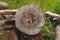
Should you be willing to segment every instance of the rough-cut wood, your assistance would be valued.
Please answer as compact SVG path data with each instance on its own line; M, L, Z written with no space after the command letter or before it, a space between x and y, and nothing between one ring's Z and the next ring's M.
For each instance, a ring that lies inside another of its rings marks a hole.
M39 6L33 5L26 5L22 7L16 12L15 17L15 21L16 25L15 23L17 29L21 31L26 34L30 35L34 35L38 33L39 33L42 28L43 26L44 28L45 19L44 15Z
M15 21L15 15L3 15L1 16L0 14L0 20L9 20L14 19Z
M49 11L45 12L47 17L48 16L55 18L53 19L55 20L59 20L60 19L60 15L58 14L53 13Z
M6 15L9 14L7 15L11 14L15 14L17 10L18 9L14 10L0 10L0 15Z
M4 19L0 14L0 20L3 20Z
M58 24L55 30L56 34L55 36L55 40L60 40L60 24Z
M11 22L15 22L15 20L14 19L10 19L8 20L0 20L0 25L4 24L5 22L11 25L15 24Z
M16 17L14 16L16 15L3 15L4 18L8 20Z
M0 2L0 10L5 9L6 9L10 6L5 2Z
M18 40L17 36L13 30L3 30L2 33L2 40Z

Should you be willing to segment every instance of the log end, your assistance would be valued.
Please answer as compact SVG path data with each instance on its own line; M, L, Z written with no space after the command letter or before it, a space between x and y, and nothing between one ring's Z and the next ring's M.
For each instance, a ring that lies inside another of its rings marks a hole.
M5 2L0 2L0 10L4 9L8 9L9 5Z
M16 12L15 17L16 28L26 34L30 35L34 35L38 33L39 33L42 28L43 26L44 28L45 19L44 15L39 6L33 5L26 5L22 7Z

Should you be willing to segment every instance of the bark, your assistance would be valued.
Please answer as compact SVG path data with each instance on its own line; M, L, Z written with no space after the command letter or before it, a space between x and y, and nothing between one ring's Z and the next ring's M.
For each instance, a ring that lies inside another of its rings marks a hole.
M13 15L3 15L4 19L8 20L11 19L15 18L15 16Z
M52 17L54 21L55 20L59 20L60 19L60 15L58 14L47 11L46 13L45 11L46 16Z
M14 15L15 14L17 10L0 10L0 15L7 15L11 14Z
M4 19L0 14L0 20L3 20Z

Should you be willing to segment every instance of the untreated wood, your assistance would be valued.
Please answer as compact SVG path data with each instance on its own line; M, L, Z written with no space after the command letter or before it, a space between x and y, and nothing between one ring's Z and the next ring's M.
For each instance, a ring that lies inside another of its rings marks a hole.
M60 19L60 15L55 13L53 13L49 11L45 12L46 16L48 16L54 18L53 20L59 20Z
M3 15L4 19L10 20L9 19L15 18L15 15Z
M17 9L15 10L0 10L0 15L10 15L10 14L14 15L18 10ZM55 14L48 11L49 12L45 12L45 15L51 17L55 18L53 19L55 20L59 20L60 19L60 15L59 14ZM56 29L55 33L56 31L56 36L55 40L59 40L60 38L60 32L59 34L60 28L60 24L58 25L57 25ZM14 20L15 20L15 19L14 18Z
M11 15L12 14L13 15L19 10L15 9L13 10L0 10L0 15ZM60 15L59 14L55 14L51 12L47 11L46 13L45 11L45 15L51 17L55 18L53 19L55 20L59 20L60 19ZM14 20L15 20L15 19L14 18Z
M17 8L16 10L0 10L0 15L7 15L12 14L13 15L17 12Z
M46 12L45 13L46 16L53 17L54 19L55 20L59 20L60 19L60 15L59 14L55 14L48 11ZM2 15L6 15L6 13L3 13L6 11L8 16L10 14L14 14L19 10L16 9L14 10L1 10L0 13ZM11 19L9 20L15 20L15 18ZM2 12L1 13L1 11L2 11Z
M58 24L55 30L55 40L60 40L60 24Z
M4 19L0 14L0 20L3 20Z
M17 36L13 30L3 30L2 33L2 40L18 40Z
M0 2L0 10L7 9L8 9L9 5L5 2Z
M13 15L19 10L17 9L14 9L10 10L0 10L0 15ZM44 13L46 14L44 15L49 16L55 18L56 20L60 19L60 15L58 14L53 13L49 11L48 11Z
M30 35L34 35L40 32L43 27L44 27L45 19L44 13L42 12L40 7L35 5L26 5L22 7L16 12L15 17L15 21L16 25L15 23L17 29L26 34Z

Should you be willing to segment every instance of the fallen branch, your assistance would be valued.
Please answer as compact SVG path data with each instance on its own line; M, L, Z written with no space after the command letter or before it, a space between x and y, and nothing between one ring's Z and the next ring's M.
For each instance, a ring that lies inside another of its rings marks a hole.
M14 18L14 15L16 13L17 10L0 10L0 20L2 20L2 19L11 19L11 18ZM9 15L12 14L12 15ZM3 15L1 16L1 15ZM3 16L3 17L2 17Z
M13 15L18 11L16 10L0 10L0 15L7 15L12 14ZM59 14L55 14L48 11L49 12L45 12L45 15L51 17L56 18L54 19L59 20L60 19L60 15ZM59 33L60 29L59 26L60 28L60 24L59 24L56 29L56 39L54 40L59 40L60 38L58 37L60 37ZM15 20L14 17L13 19L9 19L11 20ZM11 16L10 15L10 17L11 17ZM2 24L3 24L3 23L2 22Z
M3 20L4 19L0 14L0 20Z
M18 10L16 9L14 10L0 10L0 15L5 15L12 14L12 15L16 13ZM56 17L56 18L60 17L60 15L52 13L52 12L47 11L46 13L45 11L46 16Z
M15 14L17 10L0 10L0 15L6 15L10 14L14 15Z
M52 20L56 20L60 19L60 15L58 14L56 14L48 11L44 13L46 13L46 17L47 16L55 18Z
M15 13L19 10L16 9L14 10L0 10L0 15L15 15ZM55 14L51 12L47 11L46 13L45 11L45 15L51 17L53 17L55 20L60 19L60 15L59 14Z

